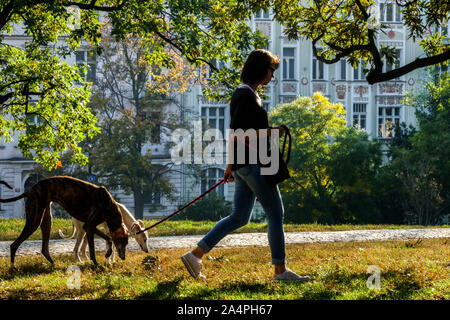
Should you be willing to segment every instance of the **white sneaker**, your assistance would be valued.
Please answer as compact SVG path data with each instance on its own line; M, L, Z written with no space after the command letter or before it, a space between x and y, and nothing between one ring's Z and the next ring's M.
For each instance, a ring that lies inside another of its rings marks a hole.
M197 277L206 278L203 274L201 274L202 265L202 261L190 252L188 252L181 257L181 259L192 277L197 278Z
M306 282L311 280L312 279L308 276L300 276L291 270L287 268L286 269L283 273L275 275L274 278L275 281L295 282Z

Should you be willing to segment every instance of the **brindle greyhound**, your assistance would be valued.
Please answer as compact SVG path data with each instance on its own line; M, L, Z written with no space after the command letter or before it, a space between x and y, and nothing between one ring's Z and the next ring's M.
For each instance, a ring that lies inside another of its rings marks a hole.
M21 243L26 240L40 225L42 233L42 253L53 266L53 261L50 256L48 247L52 222L51 211L51 203L55 202L62 206L71 216L85 223L84 227L88 241L90 257L94 264L98 265L95 255L94 238L94 233L106 240L110 244L106 254L108 258L112 253L112 239L118 252L119 257L124 261L126 246L128 242L128 234L121 215L118 205L105 187L92 184L72 177L62 176L56 176L39 181L31 189L16 197L8 199L0 199L0 202L12 202L27 197L25 205L26 221L24 229L17 239L10 245L12 267L14 267L14 260L16 252ZM97 225L105 222L111 231L111 238L97 229Z

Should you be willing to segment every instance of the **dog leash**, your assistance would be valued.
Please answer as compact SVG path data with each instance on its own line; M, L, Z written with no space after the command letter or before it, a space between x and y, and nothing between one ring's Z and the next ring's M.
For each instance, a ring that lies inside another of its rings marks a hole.
M177 214L181 211L194 203L216 188L221 184L223 184L226 180L222 179L219 181L202 194L197 197L174 212L168 216L164 218L150 226L135 233L136 235L146 231L155 227L161 223L169 219Z
M135 235L136 235L151 229L155 227L165 221L171 218L186 208L190 206L202 198L207 194L222 184L225 183L225 179L221 179L215 184L203 193L168 216L162 219L150 226L141 230L136 232ZM286 136L290 136L288 137L291 138L289 130L286 125L280 125L282 126L286 129L284 138L282 155L284 155L286 140ZM289 161L291 145L291 139L289 139L289 143L288 154L286 161L286 163ZM278 127L269 127L273 129ZM247 143L243 142L249 147L250 147ZM260 201L257 198L256 201Z

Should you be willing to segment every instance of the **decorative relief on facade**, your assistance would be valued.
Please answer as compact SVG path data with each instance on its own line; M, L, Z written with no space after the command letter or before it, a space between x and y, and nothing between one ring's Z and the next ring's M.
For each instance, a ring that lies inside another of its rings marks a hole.
M358 85L354 87L354 93L358 95L359 95L360 98L367 95L368 93L368 86L360 85Z
M259 21L260 22L255 22L255 26L256 30L258 30L265 36L269 39L271 39L271 22Z
M382 45L392 47L403 47L403 42L401 41L381 41L379 42L380 46Z
M379 94L385 94L383 93L392 94L403 94L403 83L382 83L378 85L379 89Z
M309 82L308 78L306 77L302 77L301 82L302 85L307 85Z
M338 100L339 99L345 99L346 89L347 89L346 85L340 84L341 85L336 85L336 91Z
M376 103L379 105L390 105L388 106L395 105L399 105L403 104L403 96L377 96L376 99Z
M279 100L281 104L282 103L289 103L295 100L296 98L296 96L280 96Z
M317 91L324 93L326 93L326 84L324 83L313 83L313 92L319 92Z
M220 105L227 104L226 98L219 101L211 100L207 99L205 96L199 95L198 98L199 103L203 104L212 105Z
M283 92L289 92L296 93L297 91L297 87L296 83L283 83Z
M391 39L395 38L396 34L394 30L393 32L392 28L388 33L388 37Z

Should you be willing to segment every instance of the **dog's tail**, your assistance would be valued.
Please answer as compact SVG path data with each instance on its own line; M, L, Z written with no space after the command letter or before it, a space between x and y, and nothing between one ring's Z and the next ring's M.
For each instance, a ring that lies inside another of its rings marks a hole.
M19 200L28 196L27 192L24 192L24 193L16 197L7 199L0 199L0 202L3 203L13 202Z
M72 238L75 234L76 230L75 226L72 221L72 232L71 234L66 236L66 234L65 236L61 229L58 230L60 237L64 239L68 239Z
M13 189L7 182L3 181L0 180L0 184L2 184L9 188L9 189Z

